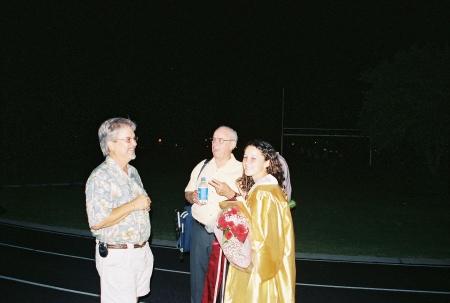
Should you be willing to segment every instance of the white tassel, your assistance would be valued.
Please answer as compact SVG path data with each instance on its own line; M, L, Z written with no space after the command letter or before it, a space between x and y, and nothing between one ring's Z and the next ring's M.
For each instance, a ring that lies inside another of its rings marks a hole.
M213 302L216 302L218 293L218 287L219 279L219 275L217 275L216 280L214 291L214 298ZM222 250L220 247L220 254L218 264L218 272L220 272L220 268L222 260Z
M224 295L226 279L226 272L227 264L228 260L225 260L223 270L222 285L221 289L222 287L221 299L221 303L225 302L224 301ZM222 255L222 251L221 249L221 253Z

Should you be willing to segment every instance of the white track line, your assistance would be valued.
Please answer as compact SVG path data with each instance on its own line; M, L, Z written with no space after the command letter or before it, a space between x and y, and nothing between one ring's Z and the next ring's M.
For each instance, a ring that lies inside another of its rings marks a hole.
M368 261L331 259L315 259L300 257L298 257L295 259L300 261L317 262L342 263L357 264L382 265L391 266L396 266L419 267L435 267L446 268L450 265L434 264L404 263L400 260L398 263L394 263L379 261ZM94 239L94 237L90 236L71 233L70 231L60 231L47 229L40 227L33 227L20 225L12 223L4 222L0 222L0 225L4 225L12 227L27 229L43 232L58 234L67 235L75 237ZM170 246L163 244L150 244L151 247L162 247L168 249L173 249L178 250L177 247Z
M417 293L438 294L450 294L450 292L433 291L413 290L398 289L382 288L359 287L345 286L324 285L318 284L317 284L296 283L296 285L301 286L313 287L334 288L345 289L364 290L385 291L398 292Z
M32 251L49 254L54 255L62 256L67 257L75 258L84 260L95 261L95 259L82 257L71 255L57 253L46 251L35 249L19 246L1 243L0 244L0 245L5 246L21 249L26 250Z
M91 261L95 261L95 259L93 258L89 258L76 256L72 255L56 253L47 251L34 249L20 246L13 245L2 243L0 243L0 246L5 246L20 249L42 253L67 257L85 260ZM154 270L169 272L176 273L186 274L190 274L190 272L173 270L158 268L155 267Z
M317 259L297 258L295 259L299 261L316 262L338 263L359 264L373 265L390 266L395 266L414 267L447 268L449 267L449 265L435 264L425 264L403 263L393 263L377 261L376 262L366 261L343 260L325 259Z
M311 284L303 283L296 283L297 286L316 287L328 288L347 289L362 290L385 291L396 292L417 293L440 294L444 294L448 295L450 292L433 291L415 290L398 289L382 288L360 287L345 286L333 285ZM91 258L87 258L76 256L51 252L40 250L33 249L24 247L0 243L0 245L21 249L39 252L49 254L55 255L86 260L95 261L95 259ZM52 288L56 289L65 290L65 289L60 288L37 283L1 276L0 278L8 279L25 283ZM190 272L171 270L159 268L154 268L155 270L169 272L173 273L190 274ZM77 291L67 290L68 291L76 292Z
M96 294L69 289L58 287L53 286L39 283L37 283L25 280L8 277L0 275L0 279L3 279L18 282L32 285L42 287L58 290L68 292L85 295L97 297L99 297L99 294Z

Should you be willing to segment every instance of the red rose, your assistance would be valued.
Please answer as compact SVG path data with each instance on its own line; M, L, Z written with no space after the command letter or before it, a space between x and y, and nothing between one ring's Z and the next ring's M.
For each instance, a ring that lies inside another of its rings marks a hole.
M225 216L220 216L217 222L218 223L218 227L223 230L229 229L228 228L228 223L230 223L225 220Z
M233 235L234 233L236 237L240 242L244 242L247 237L248 234L248 230L244 225L240 224L232 228Z
M247 237L248 233L243 233L245 234L236 235L237 239L241 242L244 243L244 242Z
M228 240L232 238L233 234L229 231L228 231L224 233L224 237Z
M238 208L236 206L232 207L228 212L228 215L234 215L238 213Z
M236 226L233 226L231 230L232 230L232 231L235 235L239 235L247 233L247 230L245 226L241 224L240 224Z

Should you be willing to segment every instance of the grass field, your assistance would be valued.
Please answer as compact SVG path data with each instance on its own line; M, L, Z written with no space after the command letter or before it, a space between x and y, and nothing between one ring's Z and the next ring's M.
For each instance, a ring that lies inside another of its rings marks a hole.
M292 212L295 226L296 244L296 251L303 253L320 253L327 254L444 259L450 259L450 204L442 197L401 193L385 190L377 184L370 181L370 176L362 173L337 174L333 173L317 174L309 173L300 167L291 166L291 178L294 189L293 196L298 205ZM83 186L47 186L37 187L2 188L0 192L0 198L7 211L0 217L10 219L50 225L88 230ZM184 206L184 188L188 180L190 170L182 171L177 174L159 173L157 178L140 170L145 187L153 200L151 215L153 239L175 240L173 228L173 213L175 208Z

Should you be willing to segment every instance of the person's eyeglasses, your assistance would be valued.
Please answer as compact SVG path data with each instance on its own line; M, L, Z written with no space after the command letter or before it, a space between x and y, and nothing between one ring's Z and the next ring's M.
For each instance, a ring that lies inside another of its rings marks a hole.
M213 137L209 139L212 141L210 142L214 142L217 141L221 144L222 144L226 141L236 141L234 140L229 140L221 138L217 138Z
M138 141L138 137L137 136L133 138L128 137L123 139L116 139L113 141L122 140L123 140L127 143L131 143L133 139L136 143Z

